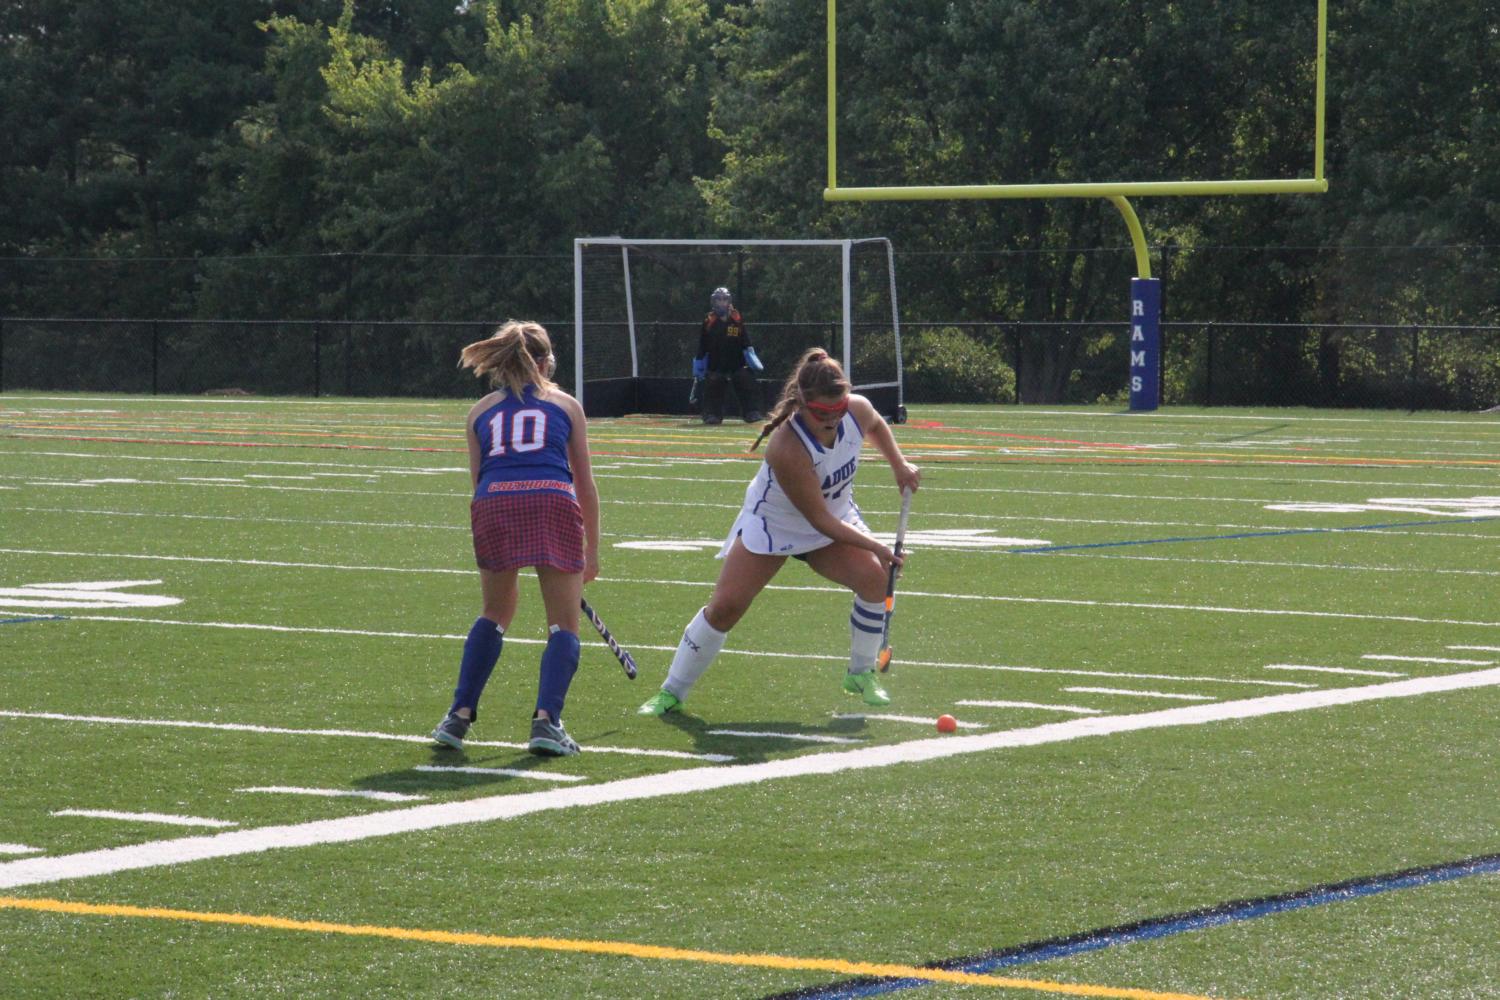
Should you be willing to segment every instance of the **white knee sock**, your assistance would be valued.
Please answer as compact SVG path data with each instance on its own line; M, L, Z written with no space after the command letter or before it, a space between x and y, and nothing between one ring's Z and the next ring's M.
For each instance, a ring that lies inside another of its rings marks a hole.
M862 673L873 669L882 643L884 616L884 602L869 602L855 596L850 619L851 650L848 673Z
M728 634L714 629L706 620L703 609L698 613L686 628L662 688L684 701L694 686L713 661L724 645Z

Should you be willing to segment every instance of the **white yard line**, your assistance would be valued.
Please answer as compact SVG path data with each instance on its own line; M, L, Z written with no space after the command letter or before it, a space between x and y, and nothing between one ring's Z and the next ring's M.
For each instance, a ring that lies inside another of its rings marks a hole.
M43 853L43 849L26 845L15 843L0 843L0 855L25 855Z
M930 727L936 725L937 717L928 717L893 714L851 713L834 713L833 718L837 719L860 720L872 720L891 721L924 725ZM961 729L988 729L987 725L980 723L957 721L956 726Z
M473 576L477 571L473 569L410 567L391 567L383 566L244 559L146 554L112 553L90 553L77 551L0 548L0 553L105 559L137 560L268 567L368 572Z
M1450 645L1445 648L1455 650L1478 651L1500 652L1500 646L1476 645Z
M747 738L781 739L794 741L829 744L858 744L866 741L861 739L789 732L755 731L724 729L707 730L708 735L729 736Z
M1268 664L1263 668L1268 670L1317 672L1347 675L1355 675L1394 678L1408 676L1399 672L1367 670L1298 664Z
M956 701L956 705L979 707L1036 709L1086 715L1102 715L1104 710L1079 706L1039 703L1024 701L1006 700L964 699Z
M355 798L391 802L403 802L426 801L429 797L425 795L367 790L358 790L288 786L254 786L235 789L239 793L257 793L284 794L332 798Z
M951 593L902 590L902 598L935 598L947 601L987 602L1137 610L1154 610L1280 617L1302 617L1316 619L1391 622L1500 628L1500 621L1482 621L1439 619L1411 616L1291 609L1234 607L1228 606L1033 597L1010 595L986 595L970 593ZM613 582L649 585L680 585L707 588L712 585L703 582L667 579L640 579L600 578L600 582L609 583ZM817 586L781 585L772 584L763 589L777 591L829 591L845 593L841 588Z
M363 465L344 462L308 460L281 460L239 457L228 459L177 455L173 456L135 455L118 452L99 453L11 448L0 448L0 453L29 457L50 457L101 461L148 462L154 465L192 463L225 466L231 465L236 469L260 467L291 467L309 469L327 468L361 470L342 474L350 476L365 476L417 472L421 474L462 474L467 471L461 466L411 469L393 465ZM1043 467L1032 471L1038 475L1057 475L1071 477L1094 476L1112 478L1119 477L1208 480L1220 480L1238 483L1279 481L1285 477L1253 476L1195 475L1126 468L1097 472L1079 469L1058 469ZM1448 488L1457 489L1482 488L1465 484L1337 479L1312 479L1303 482L1334 485L1385 486L1409 488ZM671 468L676 462L664 461L645 465L651 468ZM736 482L740 480L715 477L709 482Z
M1098 687L1075 686L1063 688L1070 693L1096 693L1132 697L1155 698L1190 701L1210 701L1214 700L1212 696L1192 694L1175 693Z
M411 770L432 773L444 773L510 777L557 782L574 782L587 780L586 776L506 768L493 768L474 766L458 766L418 765Z
M1317 686L1298 682L1202 676L1101 671L997 664L982 664L902 659L902 665L946 669L970 669L1046 675L1099 677L1118 679L1143 679L1307 689ZM453 641L463 641L463 635L284 626L250 623L204 622L105 615L68 615L68 620L82 620L245 630L298 634L348 635L366 637ZM719 655L798 660L847 661L847 653L835 654L739 650L726 648ZM655 645L632 642L631 649L676 652L677 645ZM506 636L507 643L542 645L543 640Z
M1298 531L1307 525L1230 523L1169 520L1110 519L1035 515L1012 515L947 512L926 512L924 518L944 518L971 521L996 521L1077 525L1102 525L1159 528L1193 528L1256 532ZM258 523L310 523L373 528L411 528L433 530L471 530L467 524L393 523L344 520L327 520L223 515L201 515L153 511L123 511L79 508L17 507L23 511L127 517L161 517ZM1422 572L1426 570L1397 567L1370 567L1285 563L1269 561L1197 559L1178 557L1126 555L1093 551L1089 552L1058 552L1051 555L1074 558L1099 558L1235 564L1340 569L1375 569L1393 572ZM681 501L639 500L606 500L602 503L626 506L657 506L728 510L737 510L739 505ZM1365 529L1362 534L1397 536L1434 534L1430 528L1404 529ZM218 477L178 477L175 482L237 483L250 487L237 479ZM1441 537L1500 540L1495 534L1458 533L1444 530ZM1466 570L1431 570L1435 572L1478 575L1500 575L1500 571ZM863 507L865 515L894 516L894 512ZM399 491L377 491L389 495L409 495Z
M767 762L715 768L693 768L608 782L423 805L356 816L130 845L53 857L29 858L0 863L0 888L11 888L303 846L356 842L374 837L507 819L553 810L704 792L774 780L936 760L1000 749L1045 745L1088 737L1217 722L1500 685L1500 668L1483 671L1394 681L1366 686L1292 693L1124 715L1087 717L1033 727L972 735L949 735L844 751L809 754Z
M195 826L215 828L228 828L238 826L236 822L197 817L149 812L132 812L109 810L77 809L71 808L52 811L50 815L60 817L98 818L181 826Z
M1365 654L1360 657L1365 660L1422 663L1444 665L1479 666L1488 666L1494 664L1493 660L1482 660L1451 658L1374 654Z
M196 720L147 719L6 710L0 710L0 717L39 719L95 724L194 729L294 736L359 738L436 745L429 736L335 729L304 729L247 724L208 722ZM591 754L615 754L722 763L734 760L733 756L628 747L601 746L591 743L586 750ZM488 741L465 738L465 746L524 750L527 743Z
M315 525L326 526L438 530L471 532L469 524L435 524L411 522L388 522L306 518L293 518L237 515L214 515L151 511L125 511L109 509L25 506L13 508L21 512L97 515L111 517L147 517L249 523Z
M1110 554L1098 552L1053 552L1050 556L1069 558L1081 558L1231 566L1242 566L1360 572L1396 573L1408 576L1434 575L1489 576L1500 576L1500 570L1490 570L1374 565L1332 564L1265 560L1216 559L1174 556L1153 556ZM1372 530L1364 533L1373 534L1405 533L1383 530ZM1250 529L1255 530L1300 530L1296 529ZM1484 535L1485 539L1495 539L1494 535ZM1444 533L1443 537L1455 537Z

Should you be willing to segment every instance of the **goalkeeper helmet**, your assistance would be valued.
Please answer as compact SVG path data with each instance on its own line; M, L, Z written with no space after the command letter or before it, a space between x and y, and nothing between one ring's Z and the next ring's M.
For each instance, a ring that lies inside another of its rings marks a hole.
M711 307L714 313L720 316L726 316L731 306L731 294L727 288L721 286L713 290L710 297Z

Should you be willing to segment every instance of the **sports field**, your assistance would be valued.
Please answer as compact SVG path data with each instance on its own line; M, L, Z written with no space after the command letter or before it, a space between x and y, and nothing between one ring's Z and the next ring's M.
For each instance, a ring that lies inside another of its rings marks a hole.
M436 748L425 736L447 708L463 638L477 613L461 423L467 401L161 398L9 393L0 397L0 989L4 997L753 997L1500 998L1500 416L1337 411L915 407L896 437L923 470L892 627L891 707L869 712L841 691L850 597L791 561L742 623L679 717L637 717L719 568L713 556L755 469L748 428L645 416L590 424L605 531L601 576L585 594L642 670L631 682L588 626L565 721L585 753L546 761L523 751L545 627L531 577L465 753ZM872 529L893 535L899 499L885 465L868 449L856 495ZM961 724L951 736L933 728L944 712Z

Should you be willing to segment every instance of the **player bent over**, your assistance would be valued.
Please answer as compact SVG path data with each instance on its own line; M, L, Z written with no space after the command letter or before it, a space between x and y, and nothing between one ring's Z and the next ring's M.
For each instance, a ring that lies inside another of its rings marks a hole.
M638 709L640 715L661 715L679 708L722 648L728 635L790 555L803 560L817 573L855 592L850 622L851 652L843 689L873 706L890 703L874 670L881 643L885 593L890 565L901 561L868 532L851 493L862 445L867 437L892 467L898 488L917 490L921 471L906 461L885 421L866 398L853 393L840 365L821 348L805 352L784 387L778 404L752 450L769 434L765 459L746 492L745 503L719 555L725 561L709 602L687 626L661 690Z
M431 735L438 742L459 750L477 714L477 703L500 655L504 636L518 605L518 569L535 567L549 626L549 638L541 658L539 686L527 749L541 756L566 756L580 749L564 729L561 717L567 692L579 661L578 617L583 584L598 576L599 503L590 463L582 406L550 380L555 368L549 335L540 324L511 320L489 338L464 347L459 362L497 388L477 402L468 413L466 427L473 494L471 512L473 544L481 581L483 608L465 643L452 707Z

